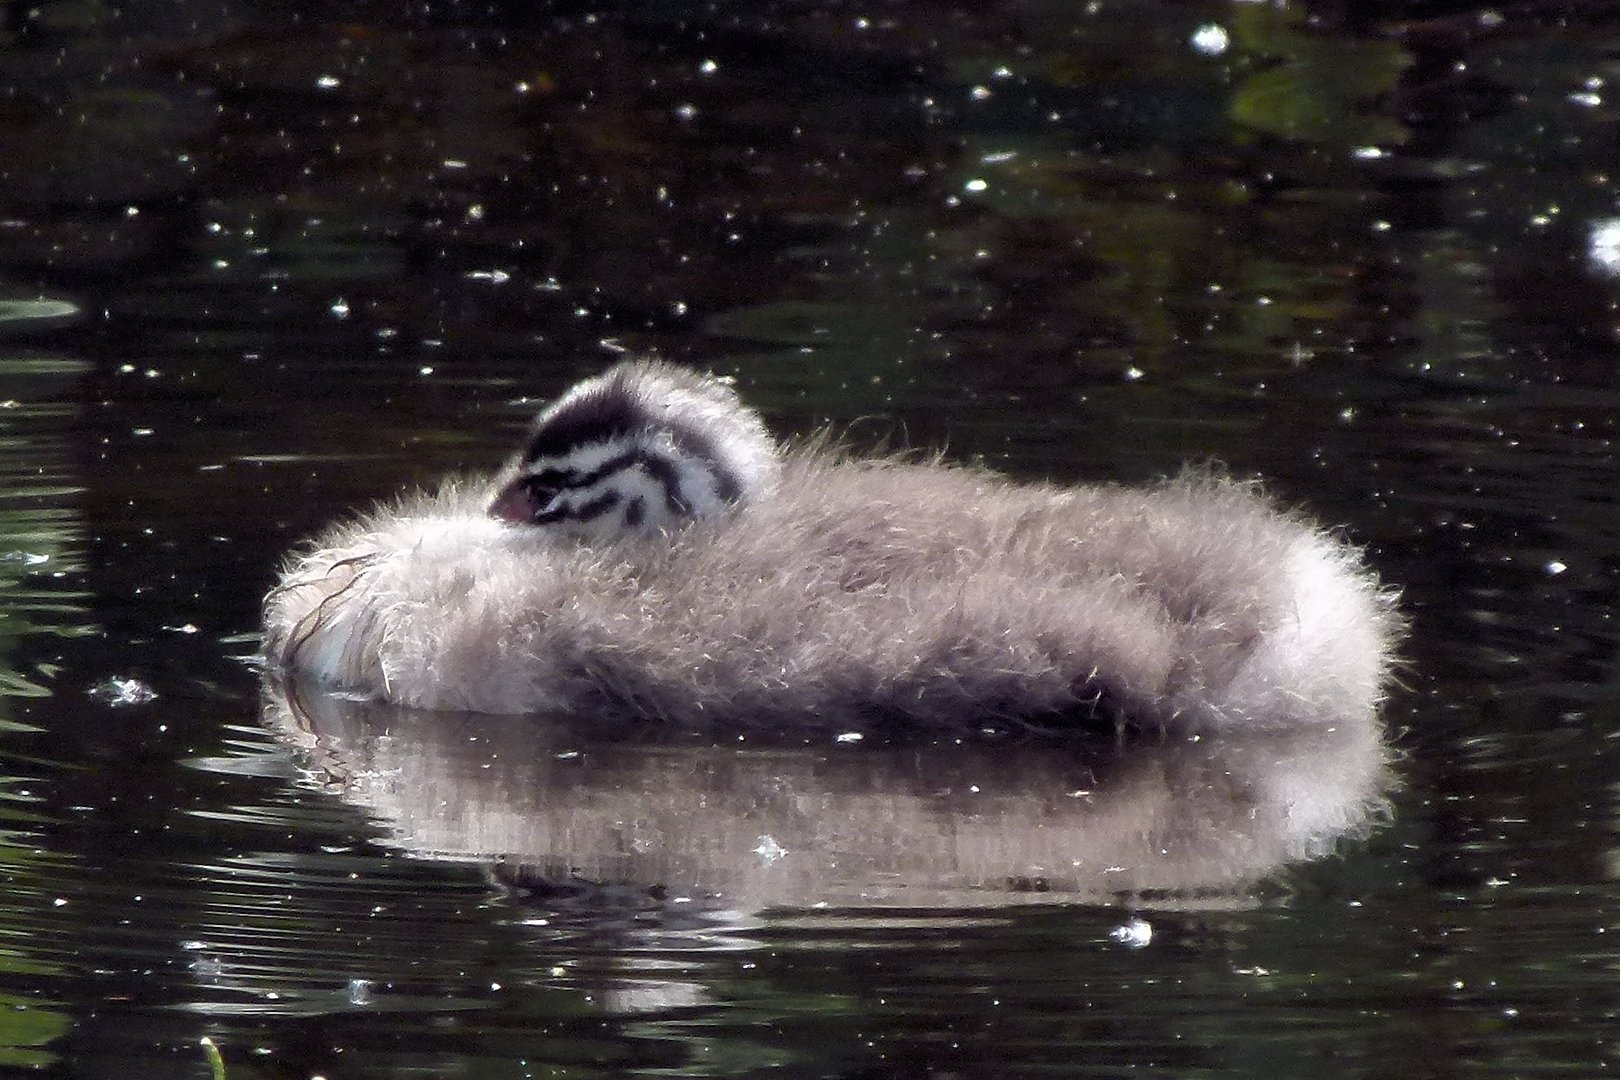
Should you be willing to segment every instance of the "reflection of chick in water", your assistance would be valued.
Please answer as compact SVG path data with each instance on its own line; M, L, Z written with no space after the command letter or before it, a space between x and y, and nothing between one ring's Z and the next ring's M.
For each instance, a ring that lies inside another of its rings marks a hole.
M289 696L272 683L267 696L266 721L287 740L303 747L313 774L382 824L402 849L434 857L503 864L498 879L530 887L585 887L600 901L599 885L749 911L817 903L934 906L1002 904L1028 899L1109 901L1122 895L1215 893L1224 904L1251 882L1290 861L1321 854L1339 837L1361 832L1381 805L1389 780L1377 725L1369 722L1247 738L1102 741L1026 737L882 745L770 742L753 733L706 741L668 739L657 728L608 726L588 717L499 717L406 710L318 693Z
M491 482L455 484L331 529L291 563L266 604L266 655L274 667L400 705L500 713L581 709L663 719L687 726L735 720L777 724L854 714L928 725L973 725L988 719L1089 720L1212 731L1276 730L1363 720L1379 701L1397 621L1390 602L1346 545L1271 507L1244 486L1203 477L1142 489L1019 485L989 473L939 464L849 460L819 447L780 452L755 416L722 384L659 363L629 363L574 388L541 413L523 451Z

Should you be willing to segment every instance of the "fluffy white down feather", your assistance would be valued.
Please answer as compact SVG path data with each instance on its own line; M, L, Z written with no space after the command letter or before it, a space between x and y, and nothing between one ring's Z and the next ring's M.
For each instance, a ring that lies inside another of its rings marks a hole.
M265 654L273 668L407 706L499 713L607 709L690 725L713 721L784 725L862 716L949 727L995 720L1055 722L1080 716L1176 730L1276 729L1369 720L1382 696L1400 623L1392 601L1349 546L1273 506L1247 485L1196 475L1146 489L1020 485L986 472L931 463L849 460L819 448L786 452L778 483L729 515L658 536L590 545L486 518L490 483L457 482L332 528L291 560L265 604Z

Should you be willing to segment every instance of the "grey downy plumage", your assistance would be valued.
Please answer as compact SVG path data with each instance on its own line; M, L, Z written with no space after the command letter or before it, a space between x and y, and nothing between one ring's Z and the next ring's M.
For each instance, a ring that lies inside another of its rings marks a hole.
M1350 545L1270 503L1251 485L1195 474L1144 488L1031 484L937 461L853 458L823 442L782 450L728 386L658 362L632 361L576 386L540 414L522 450L493 478L450 482L331 528L290 559L265 605L265 655L272 669L402 705L498 713L604 709L678 723L812 724L859 717L938 726L1089 721L1191 731L1274 729L1370 719L1385 690L1400 622L1392 600Z

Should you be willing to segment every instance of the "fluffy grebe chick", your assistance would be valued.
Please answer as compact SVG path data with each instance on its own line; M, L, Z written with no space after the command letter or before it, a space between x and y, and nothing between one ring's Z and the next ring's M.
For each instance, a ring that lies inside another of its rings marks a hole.
M814 445L780 452L729 387L661 364L631 361L574 388L541 413L522 450L494 479L450 484L330 529L289 561L265 605L265 653L271 668L405 706L501 713L606 709L679 723L804 724L874 718L924 725L1107 720L1155 730L1273 729L1370 720L1382 693L1399 624L1392 603L1349 545L1270 505L1248 485L1197 475L1142 489L1019 484L988 472L936 463L860 460Z

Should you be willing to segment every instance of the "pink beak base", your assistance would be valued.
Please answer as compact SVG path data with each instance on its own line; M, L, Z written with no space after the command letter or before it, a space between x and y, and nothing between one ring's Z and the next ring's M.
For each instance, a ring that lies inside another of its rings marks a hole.
M521 479L509 484L496 495L488 510L488 516L513 524L527 524L533 522L536 513L539 509L531 493Z

